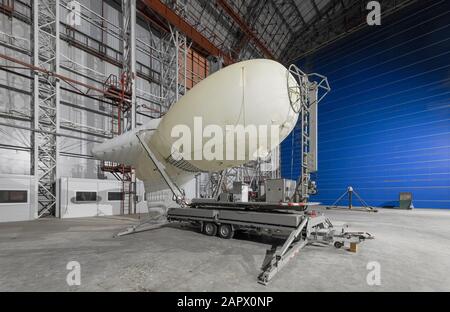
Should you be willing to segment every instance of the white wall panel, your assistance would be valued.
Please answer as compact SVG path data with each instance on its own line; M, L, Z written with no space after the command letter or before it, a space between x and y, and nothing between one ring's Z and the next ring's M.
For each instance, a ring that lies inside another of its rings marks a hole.
M37 217L32 198L34 197L34 177L25 175L10 175L0 174L0 190L17 191L27 191L27 203L0 203L0 222L26 221L35 219Z
M74 178L62 177L59 182L60 202L60 210L58 216L61 218L74 218L87 217L104 216L121 215L121 201L114 201L108 200L108 192L120 192L122 188L122 182L115 180L78 179ZM137 183L137 193L139 200L137 208L137 212L147 212L146 204L144 201L144 190L142 181ZM97 192L97 200L89 202L78 202L76 199L76 192Z

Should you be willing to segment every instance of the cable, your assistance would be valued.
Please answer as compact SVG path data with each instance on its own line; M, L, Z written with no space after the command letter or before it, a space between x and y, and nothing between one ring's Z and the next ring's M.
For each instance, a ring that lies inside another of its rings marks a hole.
M450 91L446 92L440 93L434 95L420 98L416 98L413 100L402 102L392 105L383 107L378 109L364 111L364 112L351 115L346 115L345 117L339 118L335 118L329 121L323 122L322 121L321 125L332 123L334 123L337 121L348 119L352 117L367 115L371 113L382 111L390 108L404 106L405 104L409 104L422 101L423 100L445 95L450 93ZM394 116L395 119L399 116Z
M404 41L403 42L399 44L383 50L377 54L371 55L370 52L368 57L362 59L358 59L357 64L361 61L371 57L375 55L378 55L396 48L408 43L412 42L428 35L433 34L433 33L444 29L448 27L450 25L446 25L427 33L423 34L417 37L416 36L410 40ZM380 43L392 38L398 35L398 33L394 35L386 38L382 40L369 45L360 50L361 51ZM353 65L353 62L352 64L343 66L328 73L329 74L331 74L337 72L342 69L346 68L351 65ZM429 21L427 21L426 21L412 27L410 28L414 28L427 22ZM324 63L328 66L337 62L336 60L334 62L328 63ZM345 56L348 56L356 53L355 51ZM442 14L429 20L430 21L431 20L441 16ZM445 14L449 12L448 10ZM404 31L400 32L403 33Z
M415 74L411 76L409 76L393 81L371 88L365 89L361 91L350 94L346 96L344 96L339 99L332 101L327 101L324 103L330 105L328 104L334 103L345 100L345 99L352 98L356 95L362 94L391 85L395 84L396 83L405 81L425 75L431 73L444 69L449 68L450 66L450 65L445 65L434 69L422 72L418 74Z
M352 148L356 150L357 150L358 147L368 147L377 145L382 144L398 142L401 142L406 140L419 139L435 137L435 136L448 135L450 134L450 132L441 132L441 133L419 136L404 138L400 139L390 140L374 143L369 144L355 145L352 144ZM343 149L347 149L348 151L348 147L341 147L343 148L338 148L326 150L321 150L321 153L331 152L334 151L338 151Z
M408 52L382 62L368 67L364 67L362 70L355 71L348 75L341 76L338 78L333 80L334 83L341 81L347 78L355 75L378 67L386 64L395 60L397 60L409 55L411 55L415 53L437 45L450 40L450 37L441 40L428 45ZM346 68L362 62L363 61L391 50L404 44L405 43L398 45L378 53L369 56L358 60L358 61L354 62L343 67ZM410 41L416 40L422 36L417 37ZM450 27L450 24L443 27L446 28ZM331 74L332 72L327 73Z
M339 91L341 91L347 89L356 85L358 85L386 75L389 74L411 67L415 65L421 64L431 60L439 58L442 56L450 54L450 51L446 51L421 60L416 62L411 63L407 65L388 71L382 73L365 79L359 80L353 83L349 84L347 84L339 89Z
M429 122L410 125L402 127L392 128L378 131L361 133L353 136L348 136L335 139L327 140L322 141L321 143L325 143L336 142L336 141L352 139L369 135L379 134L388 132L393 131L397 131L403 129L434 124L436 123L449 122L450 120L450 119L443 119L441 120L440 120ZM450 108L450 105L446 106Z
M441 146L433 147L429 148L409 149L407 149L399 151L391 151L384 153L361 154L360 154L350 157L333 158L329 158L325 160L322 160L321 163L331 162L335 162L338 160L353 160L359 158L377 157L381 156L388 155L403 153L408 153L415 152L414 155L417 155L416 151L417 152L433 150L442 149L450 149L450 145L445 145ZM383 159L392 159L403 158L399 156L397 157L383 157ZM409 157L412 154L408 154Z
M372 98L368 100L356 103L351 105L340 107L321 113L321 117L325 116L332 113L336 112L340 110L346 109L357 106L361 106L361 104L365 104L368 103L382 99L392 97L393 95L397 95L419 89L424 87L428 87L434 85L439 84L450 81L450 78L445 78L447 79L443 79L435 81L431 83L420 85L417 86L412 88L406 89L396 92L383 95L383 96Z
M436 16L417 25L412 26L392 36L384 37L384 33L391 30L395 26L401 23L417 16L423 15L422 13L435 7L445 2L445 0L442 0L415 12L390 24L388 28L382 28L377 32L370 34L365 35L365 39L374 39L375 36L380 35L379 37L384 38L384 39L380 41L370 40L375 42L370 45L366 45L362 42L357 42L356 46L358 46L358 43L363 44L363 47L359 49L355 49L355 43L353 41L351 45L347 43L333 50L331 55L326 55L319 56L314 60L320 63L326 58L332 59L336 62L341 58L335 55L341 52L347 48L351 49L351 53L342 53L341 56L350 56L354 53L361 51L367 48L369 48L378 43L391 38L404 32L412 29L429 21L434 19ZM327 64L332 64L331 62Z
M386 163L375 165L361 166L355 167L356 166L347 167L343 167L330 169L320 170L323 172L335 171L346 170L350 170L367 168L382 167L394 166L405 165L410 165L428 163L433 163L446 162L450 161L450 157L445 159L433 160L422 161L408 162L401 163L387 164Z

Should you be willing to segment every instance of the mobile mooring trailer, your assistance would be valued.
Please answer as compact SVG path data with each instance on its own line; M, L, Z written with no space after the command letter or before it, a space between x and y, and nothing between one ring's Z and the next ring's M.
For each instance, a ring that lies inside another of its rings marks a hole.
M337 248L341 248L346 244L350 244L350 250L356 251L356 245L366 239L372 238L370 234L362 232L350 232L347 227L334 227L330 221L324 215L318 215L314 212L307 212L276 210L266 210L268 203L261 203L260 210L245 210L250 206L257 209L258 203L234 203L233 207L228 204L209 202L208 206L201 204L202 208L173 208L168 210L167 218L169 222L189 222L200 226L201 232L209 236L218 236L225 239L231 239L236 231L245 230L255 230L262 233L286 237L284 244L277 252L263 269L262 273L258 277L258 283L267 284L280 269L306 245L314 243L333 245Z
M184 192L174 181L143 138L144 132L153 130L142 130L136 133L137 138L148 157L152 162L173 194L173 200L181 207L169 209L167 215L168 222L189 222L199 225L203 233L212 236L218 235L223 238L228 239L233 237L235 231L244 230L255 230L272 234L284 234L286 239L283 245L276 253L264 268L258 279L259 283L267 284L276 273L301 249L311 243L333 244L337 248L341 248L346 243L350 243L352 251L356 251L357 244L368 238L372 238L369 233L357 232L350 232L346 227L336 228L325 216L306 211L309 195L316 192L315 182L310 180L310 172L317 172L317 105L330 89L326 77L315 74L306 75L293 65L288 69L290 73L297 76L302 86L301 92L306 96L301 100L290 104L296 108L304 125L301 132L302 144L302 166L301 177L297 183L295 197L277 202L240 202L232 201L226 202L220 201L216 198L187 200ZM134 233L142 224L150 224L156 220L149 219L116 235L120 236ZM307 79L312 76L319 77L319 82L311 82ZM318 89L325 89L325 94L318 98ZM223 171L221 178L216 190L219 190L224 176ZM282 193L284 188L276 189Z

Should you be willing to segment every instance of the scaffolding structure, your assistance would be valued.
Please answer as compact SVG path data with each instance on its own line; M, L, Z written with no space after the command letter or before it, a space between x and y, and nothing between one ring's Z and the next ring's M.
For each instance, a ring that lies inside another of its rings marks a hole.
M12 0L0 0L0 12L2 12L6 14L11 15L14 10L14 1Z
M31 62L10 54L2 54L0 58L6 62L2 69L15 74L17 69L29 69L30 73L21 75L32 82L30 92L16 90L33 98L33 109L26 115L16 111L2 112L2 118L30 122L30 127L7 123L1 123L6 127L30 132L32 137L30 152L32 156L30 174L37 176L35 205L39 208L36 217L55 215L58 208L57 181L60 176L61 156L92 160L87 143L98 143L129 131L149 119L162 117L174 102L186 93L189 75L191 87L200 80L193 81L194 72L189 72L186 65L188 53L192 53L187 36L167 22L165 28L155 27L155 21L144 16L141 20L146 22L150 41L136 36L137 17L136 0L122 0L120 9L122 21L114 24L105 14L105 1L101 1L101 9L96 11L82 4L67 0L1 0L0 7L2 14L7 13L11 18L32 26L31 39L4 32L0 33L0 45L30 57ZM133 168L122 164L103 162L98 167L100 177L111 177L122 181L121 213L135 213L136 180ZM60 110L67 106L79 110L83 109L110 120L109 124L98 127L60 116ZM116 74L90 66L71 52L71 46L118 69ZM72 97L85 98L97 106L83 107L66 100L61 94ZM82 144L82 151L77 154L65 152L60 153L62 147L77 145ZM101 38L87 35L79 24L87 25L92 31L101 32ZM171 7L184 16L186 4L178 1ZM152 88L146 89L138 86L137 79L149 83ZM116 47L107 41L117 41ZM137 61L136 54L141 54L141 59ZM59 16L65 13L73 15L69 19L67 15ZM62 43L68 46L64 49L60 48ZM147 57L151 64L146 64Z
M57 77L44 73L34 73L34 129L39 130L33 133L34 148L32 169L36 178L35 191L37 195L35 206L38 210L38 217L50 214L54 214L57 208L56 185L58 176L59 140L57 136L59 129L60 82ZM33 49L34 66L42 68L57 75L60 71L60 19L59 0L34 0L33 13L33 30L34 34Z
M117 136L132 130L136 127L136 54L136 0L122 0L123 32L123 47L122 70L120 76L110 75L106 81L104 87L108 94L115 94L108 98L116 104L116 109L112 108L111 127L113 136ZM161 61L161 73L160 77L162 106L169 107L185 94L187 82L186 64L188 45L186 36L175 29L169 23L168 27L170 31L163 37L159 57ZM136 184L135 169L127 165L106 161L102 161L100 170L111 174L122 183L121 214L131 214L136 213ZM186 4L179 1L175 1L173 8L178 13L183 16L185 12Z
M103 142L156 118L163 116L176 101L213 70L240 60L263 57L275 59L286 64L330 42L361 27L365 21L365 11L359 0L332 1L328 0L289 1L275 0L214 0L112 0L90 1L58 0L0 0L0 74L0 91L7 94L1 98L0 113L0 146L4 159L2 173L34 175L36 183L33 202L37 209L36 218L55 214L58 210L57 180L62 176L89 178L118 178L124 181L123 211L133 212L135 170L122 164L99 164L90 154L91 144ZM277 177L277 171L261 170L262 159L228 172L225 185L231 185L235 178L252 184L266 175ZM382 3L383 12L391 13L410 4L416 0L387 0ZM219 181L217 172L202 188L213 190ZM208 60L217 61L213 67Z
M121 0L123 26L122 33L123 42L122 61L122 69L119 77L111 74L105 82L104 88L107 93L117 95L114 97L105 96L116 104L112 109L111 123L111 131L113 136L117 136L132 130L136 127L136 24L136 0ZM102 161L101 166L101 171L110 173L120 181L122 186L121 193L121 214L129 214L136 213L136 179L133 167L123 164Z

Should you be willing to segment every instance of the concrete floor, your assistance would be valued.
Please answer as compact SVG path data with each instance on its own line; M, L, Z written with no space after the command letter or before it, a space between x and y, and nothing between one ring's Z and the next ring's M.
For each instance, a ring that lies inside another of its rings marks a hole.
M0 224L0 291L450 291L450 211L428 210L400 211L383 209L377 213L326 211L332 221L349 223L353 229L368 231L375 235L376 239L361 244L358 253L354 254L342 249L309 246L302 250L274 279L267 287L255 282L266 252L276 240L243 234L232 240L208 237L191 228L174 225L160 229L112 239L112 234L135 222L132 218L121 217L62 220L53 219L28 222ZM81 264L81 286L69 287L66 283L67 263L74 260ZM369 272L366 267L372 260L381 264L381 286L367 286L366 277Z

